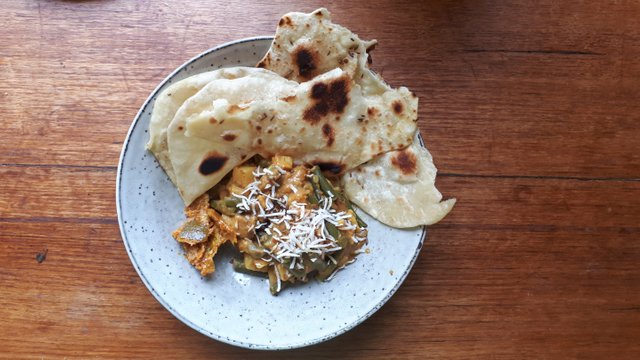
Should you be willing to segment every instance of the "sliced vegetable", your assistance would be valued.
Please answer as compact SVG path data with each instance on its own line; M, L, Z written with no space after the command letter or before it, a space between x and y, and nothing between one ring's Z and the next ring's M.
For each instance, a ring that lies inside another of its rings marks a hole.
M251 256L252 258L257 259L264 257L266 253L265 249L261 246L248 239L245 238L238 241L238 248L240 252L245 253Z
M336 263L330 262L332 263L326 264L327 266L321 272L320 270L316 276L316 279L320 281L324 281L335 271L337 267Z
M244 254L244 264L246 268L253 271L262 272L267 272L269 264L267 261L259 259L255 259L249 255L248 254Z
M317 257L313 258L309 258L307 254L305 254L302 258L303 264L305 268L305 273L309 273L313 271L322 271L327 268L327 264L325 262L318 258Z
M356 219L356 221L361 228L364 228L368 226L367 223L362 220L358 215L353 208L350 203L347 203L347 205L353 212Z
M326 228L328 233L333 237L333 239L337 241L341 236L340 237L340 232L335 225L327 221L325 221L325 228Z
M291 170L293 167L293 160L291 157L287 156L281 156L277 155L272 158L273 165L278 166L284 170Z
M356 220L356 221L360 227L367 227L367 225L357 214L348 198L339 191L334 188L330 182L322 173L319 167L315 166L312 170L314 177L317 177L317 181L319 186L323 193L327 196L334 197L341 201L345 203L348 209L353 210ZM312 186L314 183L312 180Z
M269 285L269 289L272 295L276 295L282 290L283 286L283 284L278 277L276 273L276 271L274 267L270 267L268 273Z
M232 264L234 271L254 276L267 277L267 273L264 272L254 271L246 268L245 264L243 260L235 259L235 257L232 261Z
M318 197L317 196L315 192L316 191L313 191L309 193L307 197L307 201L311 204L313 204L315 205L319 203Z
M176 240L180 242L185 243L192 245L201 243L207 240L211 232L210 231L208 221L204 223L198 218L191 218L186 221L178 231L174 232L174 236Z
M338 245L343 249L345 249L349 244L349 239L348 237L344 235L340 235L340 236L335 238Z
M234 197L229 197L224 199L218 200L210 200L210 206L214 209L223 214L231 216L236 215L237 211L237 205L241 203L241 199Z
M288 268L288 270L297 280L304 281L306 280L306 273L304 269L297 269L294 265L294 268Z
M315 176L314 181L317 176L317 181L321 191L327 196L332 197L336 197L340 200L343 200L343 197L337 192L335 190L331 184L322 173L319 167L315 166L312 171Z
M255 166L240 166L233 169L231 179L231 183L232 183L242 188L246 187L249 184L254 181L253 171L255 170Z

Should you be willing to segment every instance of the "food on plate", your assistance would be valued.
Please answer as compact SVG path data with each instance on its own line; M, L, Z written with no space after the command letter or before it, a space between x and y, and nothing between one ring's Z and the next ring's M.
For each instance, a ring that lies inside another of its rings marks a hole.
M406 228L422 225L430 225L439 221L451 210L455 203L455 198L442 201L442 196L435 186L436 170L429 152L415 140L411 146L399 151L388 152L366 164L348 172L343 178L344 190L350 200L363 210L381 222L393 227Z
M341 68L350 78L355 80L362 85L364 76L371 77L381 85L377 90L387 91L391 89L376 75L368 70L369 53L376 45L378 41L363 41L355 34L346 28L331 22L330 14L326 9L322 8L310 13L292 12L284 15L279 21L273 43L263 58L257 66L271 70L288 79L303 82L336 68ZM370 90L375 90L375 84ZM370 88L368 83L366 89Z
M414 141L406 150L387 151L382 155L345 173L342 178L347 196L362 209L378 220L393 227L404 228L422 225L430 225L439 221L451 210L456 200L452 199L440 203L442 196L435 186L436 169L430 153ZM271 70L290 80L302 81L335 68L341 68L365 94L377 94L383 92L405 92L406 88L393 89L377 74L368 67L372 62L370 54L377 44L377 40L364 41L349 30L331 22L330 15L326 9L319 9L309 14L296 12L285 14L279 22L273 44L258 66ZM395 114L401 114L406 111L403 103L392 103ZM375 119L379 109L373 106L367 109L367 114ZM417 111L417 97L414 106L410 111ZM415 162L416 167L407 168ZM405 166L403 159L409 162Z
M206 275L214 272L215 270L213 259L221 245L228 241L236 243L235 232L223 220L220 214L210 208L209 196L205 193L188 206L186 207L185 212L187 219L172 235L182 245L187 259L201 274Z
M444 201L434 184L436 171L430 153L417 142L418 97L405 87L393 88L369 68L371 52L377 41L364 41L349 30L332 22L327 9L319 9L311 13L288 13L280 19L272 45L257 67L233 67L202 73L177 82L161 92L155 103L150 124L148 149L153 152L184 200L187 220L172 235L181 244L190 263L205 276L215 271L213 258L222 244L229 243L239 251L241 257L232 264L237 271L263 274L269 278L271 292L275 294L286 284L309 281L310 277L326 281L338 270L354 260L367 240L366 226L353 209L352 202L378 220L388 225L401 228L432 224L443 218L453 207L455 199Z
M221 244L228 242L233 243L241 254L241 258L233 260L233 266L238 271L268 277L271 293L275 295L288 284L308 281L311 277L321 281L329 280L337 271L355 260L356 255L367 241L366 224L358 217L340 189L336 187L325 177L317 166L295 165L291 157L276 155L270 162L258 156L233 169L232 173L208 192L199 197L186 209L187 221L172 235L183 245L189 261L205 276L214 271L213 257Z
M173 183L176 183L174 172L169 156L167 140L167 129L170 123L178 109L187 99L194 95L210 82L215 79L228 77L227 72L224 70L220 71L212 71L194 75L173 84L160 93L155 101L149 127L149 133L150 137L146 147L153 152L159 162Z
M387 151L403 148L410 144L416 129L417 112L417 99L408 92L393 91L365 96L359 86L354 86L342 69L335 69L302 83L287 80L270 71L256 68L235 68L236 78L214 80L190 98L178 109L167 131L169 155L179 191L187 204L214 185L236 166L257 153L267 158L275 154L294 156L300 162L320 165L324 169L338 174L355 167ZM399 104L406 110L401 114L394 113L394 104ZM376 109L375 117L368 115L368 109Z

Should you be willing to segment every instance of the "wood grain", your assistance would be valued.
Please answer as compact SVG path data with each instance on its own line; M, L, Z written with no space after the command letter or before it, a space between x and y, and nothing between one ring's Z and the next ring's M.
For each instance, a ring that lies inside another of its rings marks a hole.
M5 0L0 5L0 20L5 26L0 35L0 124L0 343L0 358L279 358L284 356L314 358L591 358L635 359L640 357L640 69L640 3L636 1L520 2L456 1L246 2L160 1L59 1ZM420 96L420 128L441 172L438 183L444 194L459 197L458 206L443 222L430 228L429 239L410 275L393 299L371 318L347 334L320 345L284 353L252 352L209 340L176 320L150 295L131 266L121 241L115 214L115 173L121 145L136 111L156 84L183 61L215 45L242 37L271 34L280 16L289 10L310 11L323 4L331 10L335 21L356 31L362 38L377 38L380 44L373 54L374 66L391 84L408 86ZM35 258L47 251L41 264Z

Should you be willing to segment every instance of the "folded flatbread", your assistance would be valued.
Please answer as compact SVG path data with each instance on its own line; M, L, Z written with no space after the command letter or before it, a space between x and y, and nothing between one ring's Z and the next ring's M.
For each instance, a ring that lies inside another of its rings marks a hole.
M401 228L415 227L421 225L430 225L439 221L451 210L455 203L456 199L451 199L441 202L442 196L435 186L436 170L429 152L416 141L403 150L389 152L349 172L343 176L343 185L346 193L352 202L378 220L390 226Z
M272 46L256 68L237 67L218 70L197 75L178 82L165 89L156 100L150 125L150 140L147 144L178 189L187 205L219 182L228 172L257 153L267 157L277 154L293 156L297 161L316 164L325 170L341 174L347 196L364 210L388 225L402 227L430 224L439 220L451 209L455 200L440 203L441 196L434 185L435 171L430 154L412 141L416 129L418 98L405 87L394 89L368 67L369 51L376 45L376 41L362 41L348 29L332 23L327 9L319 9L310 14L288 13L280 20ZM407 156L414 159L415 169L409 173L393 164Z
M406 88L393 89L377 74L369 69L370 60L369 53L376 45L376 41L364 41L349 30L331 22L330 15L326 9L322 8L308 14L295 12L286 14L280 19L272 46L257 66L274 71L288 79L302 81L335 68L340 68L353 79L354 83L361 87L364 94L373 94L397 92L409 92ZM391 151L348 172L342 178L347 196L361 208L375 218L388 225L400 228L432 224L442 219L452 208L455 203L455 198L441 203L442 196L435 186L436 169L431 156L427 150L415 142L405 150Z
M335 69L302 83L287 80L270 71L257 68L234 68L225 70L228 74L233 73L233 79L223 78L213 80L197 93L185 101L176 113L167 130L169 157L180 193L187 204L216 184L230 171L245 160L256 154L268 157L278 154L291 156L300 162L316 164L326 170L341 174L388 151L403 148L410 144L416 128L417 112L417 99L407 90L383 92L379 95L365 95L360 87L341 69ZM402 114L396 111L396 107L402 107Z
M168 87L159 94L155 101L149 125L149 133L150 137L146 147L156 156L158 161L174 184L176 184L176 180L172 165L169 156L167 140L167 130L170 123L178 109L187 99L194 95L210 82L216 79L230 77L233 72L229 72L223 69L218 71L212 71L194 75L175 83Z
M392 91L409 91L403 87L394 90L377 74L368 67L370 60L369 53L377 44L376 40L364 41L348 29L332 22L328 10L323 7L311 13L305 13L293 12L286 14L280 19L272 45L257 66L273 71L290 80L302 82L336 68L342 69L354 82L360 86L365 94L380 94Z

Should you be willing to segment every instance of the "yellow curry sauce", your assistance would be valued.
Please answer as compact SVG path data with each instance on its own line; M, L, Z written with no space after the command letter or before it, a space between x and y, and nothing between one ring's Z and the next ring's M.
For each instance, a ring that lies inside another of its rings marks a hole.
M232 173L207 193L201 196L185 209L187 220L173 234L174 238L182 244L188 261L203 275L212 274L215 269L213 259L219 247L228 241L240 252L241 258L233 260L234 269L241 272L269 277L270 292L275 295L288 284L307 281L311 278L326 282L340 269L354 261L356 256L367 241L366 225L354 212L349 202L331 182L323 176L319 168L293 164L292 158L285 156L274 156L270 162L257 156L244 164L233 169Z

